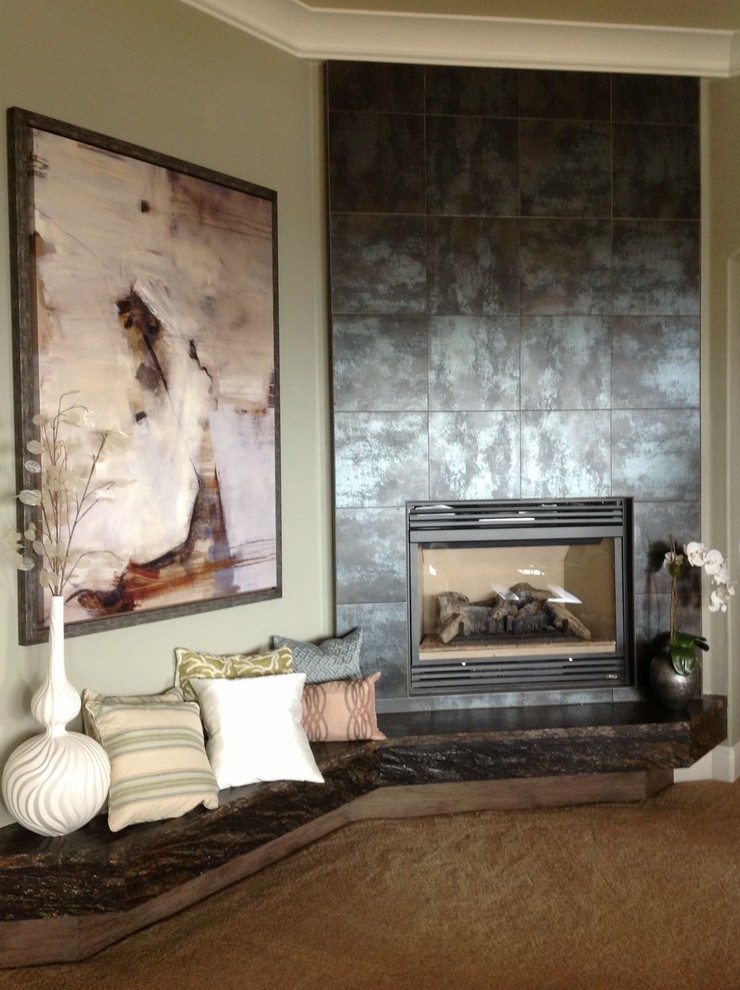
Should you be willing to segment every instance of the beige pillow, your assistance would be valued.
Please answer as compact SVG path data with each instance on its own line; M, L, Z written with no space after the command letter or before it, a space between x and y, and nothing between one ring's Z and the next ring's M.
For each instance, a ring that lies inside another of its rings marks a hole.
M331 681L305 685L302 700L302 723L309 740L313 742L385 739L377 724L375 697L375 685L382 674L378 672L361 679Z
M175 703L184 701L182 690L177 687L172 687L159 694L130 695L126 696L106 696L96 691L88 689L83 690L81 714L84 732L90 736L101 742L98 736L95 721L89 710L88 705L94 703L109 705L115 704L136 705L143 705L155 703Z
M199 705L191 702L154 702L150 704L106 704L90 702L88 707L99 737L110 759L111 771L108 817L110 830L116 831L135 823L178 817L202 803L207 809L218 807L218 784L206 754Z
M267 654L251 654L217 655L199 652L179 647L175 649L176 663L176 682L182 690L186 700L196 700L196 696L190 683L190 678L207 679L230 679L288 673L292 673L292 655L290 649L286 648L277 649Z

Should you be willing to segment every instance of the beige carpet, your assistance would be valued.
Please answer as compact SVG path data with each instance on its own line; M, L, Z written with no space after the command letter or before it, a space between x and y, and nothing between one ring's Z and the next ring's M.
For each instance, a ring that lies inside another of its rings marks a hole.
M507 990L644 990L738 990L740 986L740 781L732 785L712 782L678 784L648 802L535 811L493 812L352 825L177 916L140 933L80 964L0 971L0 990L127 990L133 988L228 990Z

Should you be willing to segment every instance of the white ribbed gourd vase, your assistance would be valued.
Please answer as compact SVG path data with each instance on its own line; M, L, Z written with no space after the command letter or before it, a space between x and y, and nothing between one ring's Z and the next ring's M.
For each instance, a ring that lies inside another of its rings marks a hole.
M83 826L102 810L110 787L110 763L104 748L90 736L66 730L66 724L80 712L81 697L66 678L64 659L64 600L62 596L52 596L51 603L49 633L49 665L45 681L32 698L31 713L45 728L44 732L25 741L12 753L5 766L2 778L2 795L7 808L21 825L42 836L64 836Z

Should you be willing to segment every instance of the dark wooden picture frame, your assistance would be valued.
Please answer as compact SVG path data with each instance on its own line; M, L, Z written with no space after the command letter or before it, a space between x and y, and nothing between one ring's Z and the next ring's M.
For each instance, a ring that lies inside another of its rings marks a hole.
M61 395L74 395L74 404L95 418L95 429L124 436L127 441L98 464L99 474L116 499L87 513L76 535L80 548L105 551L65 589L65 628L70 636L282 596L280 496L277 235L277 193L269 189L18 108L8 110L17 491L38 485L27 474L27 445L56 411ZM47 638L48 596L35 569L19 573L20 643L37 643ZM41 510L19 503L20 532ZM85 429L77 437L85 454Z

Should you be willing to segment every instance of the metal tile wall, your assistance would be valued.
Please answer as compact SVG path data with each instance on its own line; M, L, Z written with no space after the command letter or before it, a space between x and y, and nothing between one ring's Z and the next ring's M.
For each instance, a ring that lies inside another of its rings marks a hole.
M327 126L334 415L337 631L363 626L363 668L383 671L378 696L401 700L406 694L404 502L408 499L508 498L631 495L636 499L635 578L639 682L643 682L654 639L668 627L668 582L658 567L670 532L683 541L700 536L699 302L700 298L698 82L685 78L334 62L327 66ZM683 626L696 629L699 622L698 582L692 579L682 591Z

